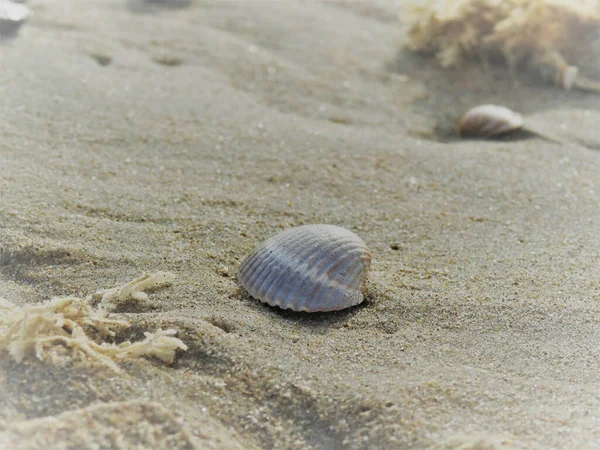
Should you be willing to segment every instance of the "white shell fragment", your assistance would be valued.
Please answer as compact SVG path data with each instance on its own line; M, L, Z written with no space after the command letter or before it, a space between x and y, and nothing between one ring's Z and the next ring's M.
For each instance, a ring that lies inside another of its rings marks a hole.
M536 52L530 59L529 63L541 76L544 80L549 81L566 90L573 88L578 79L579 71L578 67L569 65L560 53L556 51L546 51L544 52Z
M239 269L238 278L243 287L255 298L272 306L298 311L313 312L341 310L363 302L363 285L366 280L371 261L371 254L365 243L355 234L341 227L320 224L295 227L282 232L269 239L257 247L245 260Z
M467 137L491 137L521 129L524 125L524 120L522 116L506 107L490 104L485 104L473 108L467 111L460 119L458 125L458 132L460 136Z
M5 37L10 37L16 34L17 31L20 27L30 16L30 11L27 6L7 0L0 0L0 38Z
M578 77L579 71L578 67L574 66L565 66L560 72L557 80L557 84L558 84L566 90L570 90L574 86L576 81Z

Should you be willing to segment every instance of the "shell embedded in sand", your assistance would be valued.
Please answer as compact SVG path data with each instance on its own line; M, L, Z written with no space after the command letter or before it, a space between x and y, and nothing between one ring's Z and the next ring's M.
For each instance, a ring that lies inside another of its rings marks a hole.
M524 120L522 116L506 107L490 104L486 104L469 109L460 119L458 125L458 132L460 136L469 137L491 137L521 129L524 124Z
M566 61L561 54L555 51L547 51L534 54L530 59L529 63L532 68L540 74L542 78L553 83L557 86L561 87L567 91L576 86L579 77L579 70L577 66L568 65Z
M7 0L0 1L0 37L13 36L20 27L30 16L30 11L27 6Z
M363 288L371 262L371 254L365 243L357 235L341 227L320 224L302 226L289 229L280 233L261 244L245 259L239 270L238 279L251 296L272 306L298 311L313 312L341 310L363 302Z

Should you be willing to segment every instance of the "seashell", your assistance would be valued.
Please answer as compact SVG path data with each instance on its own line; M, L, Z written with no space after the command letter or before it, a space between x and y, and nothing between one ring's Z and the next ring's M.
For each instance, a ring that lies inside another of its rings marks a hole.
M11 37L15 36L18 30L22 25L30 16L30 9L24 5L8 0L0 0L0 38Z
M529 63L532 68L545 80L553 83L557 86L569 91L574 86L579 74L579 69L575 66L568 65L560 53L553 51L547 51L540 53L534 53L531 57Z
M566 90L574 88L584 91L596 93L600 93L600 81L589 79L580 75L578 66L569 65L564 59L561 54L555 51L550 51L542 53L535 53L530 59L530 64L541 76L545 80L550 81Z
M486 104L469 109L460 119L458 125L458 132L461 136L468 137L491 137L521 129L524 124L524 120L522 116L506 107L490 104Z
M564 89L569 90L575 86L579 73L578 67L574 66L569 66L569 65L561 68L558 74L556 83Z
M239 281L252 297L273 306L296 311L314 312L339 310L359 304L363 301L363 285L366 280L371 261L371 254L363 240L353 233L343 228L331 225L318 224L295 227L282 232L269 239L257 247L241 264L238 274Z

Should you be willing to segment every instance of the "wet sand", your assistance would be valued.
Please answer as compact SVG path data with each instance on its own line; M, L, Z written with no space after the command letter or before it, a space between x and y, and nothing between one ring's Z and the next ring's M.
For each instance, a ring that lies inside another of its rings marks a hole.
M31 357L18 364L6 354L0 355L0 447L17 448L414 449L592 449L600 447L600 185L600 116L597 95L560 91L524 76L516 86L504 67L442 70L432 60L403 51L404 30L398 17L399 1L178 1L174 2L37 0L27 3L35 13L16 39L2 44L0 155L0 296L17 305L41 302L55 296L84 295L123 284L146 272L169 271L178 275L173 286L150 294L148 301L123 305L115 316L133 322L116 340L140 340L146 330L174 328L189 347L169 366L152 359L121 362L122 374L91 364L53 365ZM307 223L330 223L353 230L374 253L366 303L344 312L309 315L276 310L251 299L235 281L236 268L255 245L283 229ZM451 132L462 110L479 103L500 103L523 113L529 121L573 144L565 145L534 138L488 142L455 140Z

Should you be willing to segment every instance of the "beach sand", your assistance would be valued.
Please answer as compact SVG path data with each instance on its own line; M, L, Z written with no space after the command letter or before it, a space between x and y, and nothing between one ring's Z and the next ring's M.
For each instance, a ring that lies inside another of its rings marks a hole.
M2 44L0 152L0 297L17 306L66 295L83 296L124 284L146 272L169 271L177 275L173 286L150 293L148 300L123 304L114 316L133 324L116 335L118 341L143 339L143 332L173 327L187 347L170 366L152 358L118 362L121 373L91 363L69 362L57 365L29 357L19 364L5 353L0 356L0 448L349 449L600 449L600 146L598 96L562 91L523 75L516 85L502 66L442 70L432 60L403 51L405 31L398 16L401 1L208 1L36 0L27 3L34 13L17 38ZM313 315L280 311L250 298L235 281L239 263L259 243L285 228L310 223L330 223L353 230L370 246L373 256L366 303L347 311ZM487 142L455 140L451 132L462 110L480 103L499 103L523 113L528 121L572 144L566 145L535 138Z

